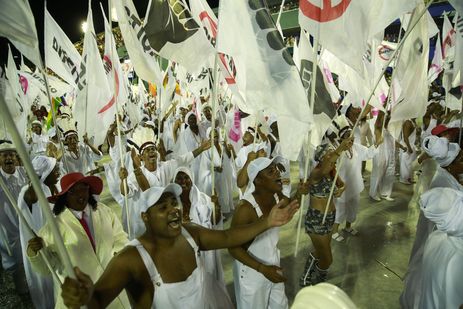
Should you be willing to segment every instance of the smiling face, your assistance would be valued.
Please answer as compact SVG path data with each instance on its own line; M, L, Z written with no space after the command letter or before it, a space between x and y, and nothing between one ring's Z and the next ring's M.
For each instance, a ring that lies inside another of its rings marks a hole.
M141 214L143 220L148 231L159 237L169 238L178 236L181 232L182 216L180 206L180 204L172 193L165 193L161 195L160 199L145 212Z
M204 108L203 112L205 116L208 121L212 121L212 112L210 107L205 107L207 108Z
M263 188L273 194L282 192L282 188L281 174L278 168L276 163L271 163L268 167L260 171L257 175L254 181L254 185L258 188Z
M84 183L78 183L74 185L67 191L66 196L66 204L68 208L75 210L80 211L84 210L88 203L88 202L90 195L90 187L88 184Z
M0 152L0 156L1 166L4 172L9 174L13 174L15 171L16 156L16 152L12 150L8 150Z

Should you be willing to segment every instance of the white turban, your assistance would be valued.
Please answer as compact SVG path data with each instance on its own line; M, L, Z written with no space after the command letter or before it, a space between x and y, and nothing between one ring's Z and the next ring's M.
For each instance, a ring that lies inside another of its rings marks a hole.
M164 187L152 187L142 193L141 199L140 208L139 207L140 212L146 212L148 209L156 204L162 195L164 193L168 192L173 193L175 197L179 197L182 192L182 188L177 184L172 183Z
M358 308L355 305L346 293L338 287L332 284L326 283L322 283L301 289L297 294L291 309L322 309L326 308L335 309L354 309Z
M460 149L459 145L456 143L449 143L448 139L446 138L434 136L427 136L423 141L422 146L425 152L434 159L435 159L438 164L442 167L446 167L450 165L455 159L458 156Z
M57 162L55 158L50 157L46 156L37 156L32 160L32 164L35 171L40 178L42 182L48 177L55 167Z
M271 165L273 163L281 163L282 159L282 157L281 156L277 156L272 159L271 159L264 157L257 158L250 163L247 168L248 180L248 184L245 191L244 196L248 196L253 194L255 190L255 188L254 181L257 176L259 172Z
M434 188L421 195L420 202L420 206L423 213L427 218L436 224L437 229L451 236L463 237L463 192L451 188L447 188L437 187L439 188Z

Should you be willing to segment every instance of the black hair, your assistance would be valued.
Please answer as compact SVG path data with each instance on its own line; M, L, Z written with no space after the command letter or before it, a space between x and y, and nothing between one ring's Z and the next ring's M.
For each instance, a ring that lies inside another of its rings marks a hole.
M55 216L57 216L61 214L64 210L66 207L67 192L66 194L61 195L56 201L53 208L53 212ZM97 207L98 202L96 200L92 194L91 193L88 200L88 205L89 203L94 211Z

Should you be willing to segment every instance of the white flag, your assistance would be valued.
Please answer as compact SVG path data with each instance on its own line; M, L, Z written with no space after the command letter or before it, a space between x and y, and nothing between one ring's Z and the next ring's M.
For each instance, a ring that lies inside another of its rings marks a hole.
M139 17L137 12L133 4L132 0L120 0L112 2L116 9L119 26L129 56L136 72L140 78L149 82L157 84L162 81L162 73L157 62L155 57L156 51L151 47L143 25L143 21Z
M443 57L446 63L452 62L454 59L455 34L455 30L452 25L448 18L447 14L444 14L444 20L442 28L442 51Z
M87 30L84 37L83 54L83 58L86 68L86 85L77 95L77 100L73 112L77 122L77 126L79 134L89 133L89 137L94 137L94 143L98 145L102 144L106 135L106 131L114 120L116 110L115 102L112 98L105 71L98 49L93 23L91 4L89 0L89 9L87 17Z
M74 88L66 83L55 77L50 75L47 75L49 86L50 95L53 97L60 97L72 91ZM37 69L33 72L22 71L18 73L27 79L28 84L38 88L42 92L45 97L48 97L45 86L46 84L42 73Z
M440 40L440 34L438 34L436 42L435 52L432 61L428 74L428 83L431 84L439 75L443 70L442 46Z
M309 0L300 0L299 5L299 22L302 28L306 29L311 35L319 37L320 44L331 52L337 57L363 75L364 69L362 62L362 56L368 48L367 43L368 39L382 31L392 22L404 13L412 10L417 4L417 0L377 0L373 1L369 0L342 0L338 1L330 0L319 1Z
M46 9L45 10L45 26L44 45L46 66L52 70L69 84L82 90L85 85L85 67L82 61L82 59L75 47Z
M424 3L416 8L411 20L411 24L414 24L419 17L419 21L406 40L402 48L400 60L396 68L402 91L398 101L392 108L391 122L401 121L409 119L424 116L428 100L428 86L427 73L429 53L428 23L426 18L418 16L424 9Z
M199 25L192 16L187 6L181 1L150 0L145 17L144 26L149 43L162 57L179 63L191 72L197 71L204 65L210 62L208 60L216 53L207 39L204 31L202 31Z
M458 14L455 25L456 39L455 54L460 56L455 58L454 67L455 78L453 84L454 87L463 86L463 15Z
M41 67L41 63L39 51L38 40L34 17L29 5L29 1L21 0L1 0L0 3L1 10L0 11L0 35L9 39L19 51L38 67Z
M241 89L245 95L246 105L252 107L255 112L263 109L265 114L273 114L277 116L280 139L284 157L291 160L296 160L312 121L312 115L299 74L293 60L272 20L268 9L261 1L223 1L220 8L219 33L219 51L232 56L240 75L237 75L238 83L245 86Z
M6 76L9 80L4 82L3 86L5 91L1 94L5 99L9 110L18 130L22 137L25 137L27 126L27 115L29 110L29 106L25 99L24 92L20 84L16 65L14 61L10 47L8 45L8 61L6 71Z
M111 28L105 15L102 7L101 6L102 14L104 19L105 27L105 46L104 50L103 63L106 71L106 75L108 80L108 84L112 94L111 102L117 98L118 106L123 106L127 102L128 98L128 93L126 80L121 67L114 38L112 33Z

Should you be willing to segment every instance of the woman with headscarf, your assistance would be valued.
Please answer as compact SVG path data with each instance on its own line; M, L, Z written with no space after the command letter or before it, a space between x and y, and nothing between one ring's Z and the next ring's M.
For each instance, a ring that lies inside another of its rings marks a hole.
M300 285L304 286L316 284L325 281L331 264L333 259L331 249L331 236L336 214L335 205L332 198L328 207L328 212L324 223L323 218L336 172L336 163L343 151L351 148L353 141L353 137L345 139L336 149L331 148L329 144L323 144L317 147L314 158L317 164L312 171L309 178L310 188L310 205L307 211L305 219L305 229L311 240L314 247L314 252L310 252L306 262L304 272L300 279ZM342 194L345 188L343 181L338 177L334 189L333 198L338 197Z
M80 173L70 173L61 178L61 192L49 197L49 201L54 204L53 209L55 220L72 264L89 274L94 281L101 275L113 256L124 248L128 241L127 234L123 231L121 223L114 212L104 204L97 202L96 197L103 191L103 182L98 176L85 176ZM27 254L33 269L39 273L49 274L49 271L38 254L38 250L44 250L50 258L50 263L54 268L59 278L63 283L65 274L63 265L58 256L55 240L49 223L46 223L38 233L38 236L29 240ZM64 308L61 293L61 282L54 281L56 308ZM128 300L124 297L120 297L107 308L128 308Z
M431 159L437 163L436 173L431 181L430 189L437 188L450 188L457 191L463 192L463 187L459 181L459 175L463 173L463 153L460 149L459 145L455 143L449 143L448 139L442 137L432 136L428 136L423 140L422 147L424 151ZM417 226L416 238L412 249L407 272L404 281L404 290L400 297L400 303L403 308L417 308L422 292L420 288L423 279L422 265L424 254L424 248L430 234L433 232L435 224L426 217L423 211L421 211Z
M422 210L425 216L435 224L436 230L432 232L426 242L424 249L422 267L421 271L422 275L421 295L418 308L460 308L463 303L463 297L461 279L463 276L463 192L450 188L435 188L423 194L420 202Z
M232 150L226 146L222 147L219 142L220 138L218 131L216 129L214 137L214 146L204 152L201 158L201 163L200 168L201 174L199 178L201 182L197 184L201 191L205 193L209 196L217 196L222 209L223 213L230 213L233 208L233 193L234 183L236 183L236 176L234 177L233 169L231 160L231 156L233 156L233 150ZM214 161L214 178L215 192L212 192L212 179L211 162ZM207 136L211 138L212 128L207 128Z
M24 225L23 221L20 219L19 224L21 244L23 255L23 261L30 294L36 308L54 308L55 303L53 292L53 281L51 277L38 274L32 270L26 254L27 246L29 240L34 237ZM56 159L44 156L37 156L31 161L34 169L41 181L41 186L46 198L58 193L56 186L60 177L59 166ZM38 199L31 185L27 185L22 188L18 198L18 205L29 225L36 234L41 229L46 222L46 220L41 208L38 204Z

